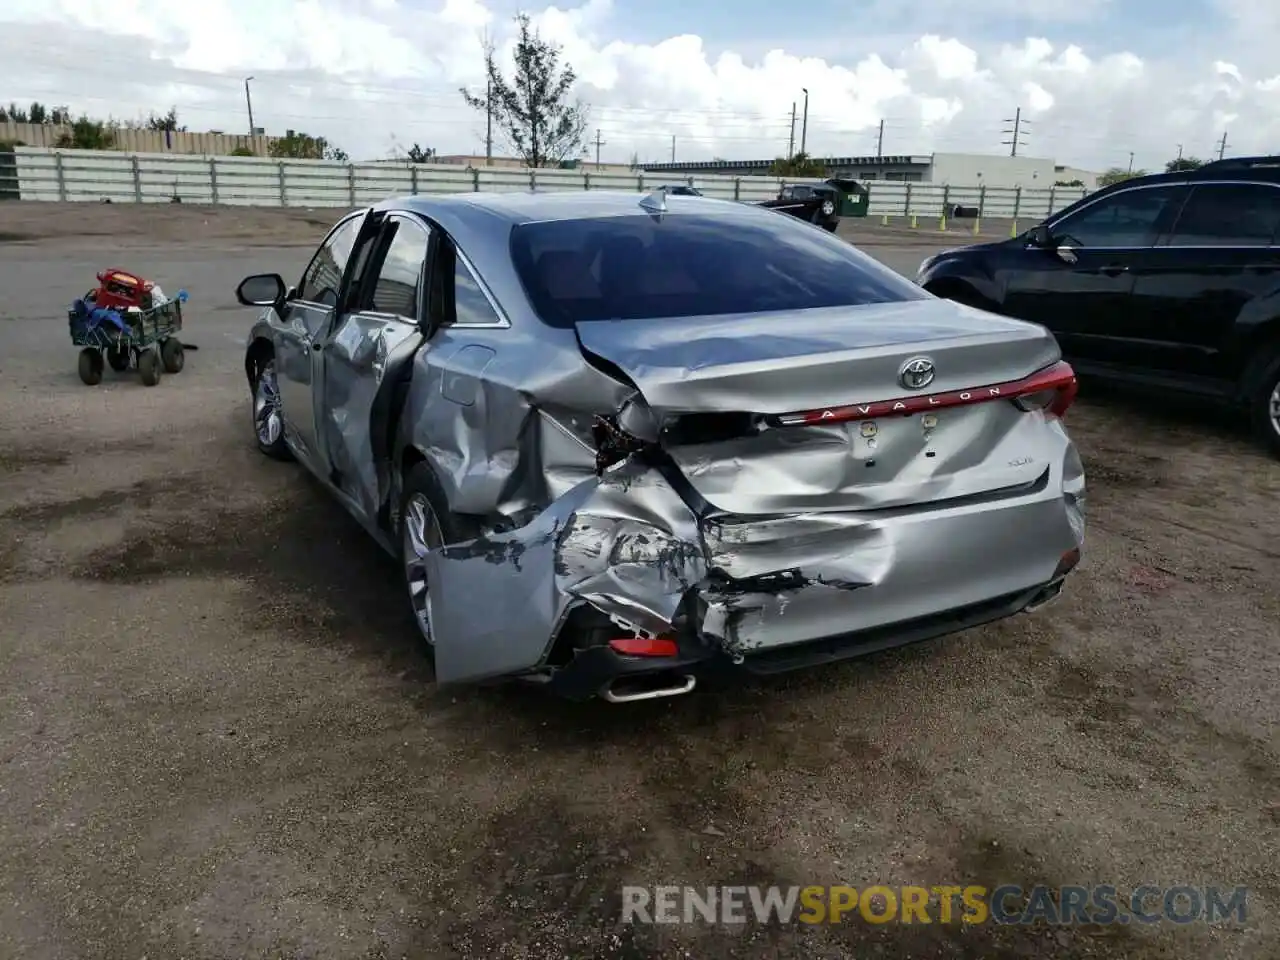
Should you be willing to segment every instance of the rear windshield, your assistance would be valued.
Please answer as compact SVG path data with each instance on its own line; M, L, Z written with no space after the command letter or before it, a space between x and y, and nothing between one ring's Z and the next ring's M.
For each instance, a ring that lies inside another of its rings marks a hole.
M659 319L861 305L928 298L921 289L829 233L781 213L742 216L726 211L726 215L630 216L535 222L516 226L511 239L514 264L535 310L550 326L567 327L577 322L613 319Z

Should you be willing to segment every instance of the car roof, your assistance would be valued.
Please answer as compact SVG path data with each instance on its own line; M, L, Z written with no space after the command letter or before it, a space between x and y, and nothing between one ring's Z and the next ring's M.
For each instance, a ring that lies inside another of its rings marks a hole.
M1164 183L1173 183L1211 181L1257 181L1280 182L1280 156L1230 158L1206 163L1194 169L1152 174L1120 181L1112 186L1158 185Z
M419 213L432 219L462 220L476 223L500 221L509 226L527 223L643 214L649 212L639 204L648 194L629 191L594 190L546 192L483 192L430 196L419 195L388 199L375 209L404 209ZM668 196L668 214L725 214L724 201L697 196L673 194ZM752 209L744 204L743 211Z

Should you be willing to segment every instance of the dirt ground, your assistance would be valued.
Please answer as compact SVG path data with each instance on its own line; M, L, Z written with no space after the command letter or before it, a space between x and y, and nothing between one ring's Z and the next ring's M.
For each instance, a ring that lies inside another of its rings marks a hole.
M0 957L29 958L796 958L1271 958L1280 954L1280 732L1280 559L1275 520L1280 471L1226 418L1086 389L1067 422L1085 457L1089 483L1087 557L1061 600L1042 611L924 645L776 680L712 687L675 700L629 706L567 705L521 689L437 690L414 645L394 566L298 467L266 461L253 448L240 352L251 318L231 297L243 273L275 268L296 275L332 213L9 204L0 204L0 233L26 239L0 245L0 331L0 798ZM1249 886L1247 924L1084 927L842 924L818 927L620 926L622 884L835 883L1184 885ZM131 372L89 389L77 380L64 309L103 265L120 265L190 291L187 369L149 390ZM927 250L864 224L867 249L908 273Z

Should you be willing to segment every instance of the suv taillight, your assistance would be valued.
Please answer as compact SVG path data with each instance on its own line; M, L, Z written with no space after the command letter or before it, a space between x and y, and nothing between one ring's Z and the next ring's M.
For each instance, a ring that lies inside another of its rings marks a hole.
M1019 394L1012 399L1016 406L1025 411L1043 410L1046 414L1062 419L1078 394L1078 382L1073 370L1066 361L1061 361L1029 378L1020 385Z

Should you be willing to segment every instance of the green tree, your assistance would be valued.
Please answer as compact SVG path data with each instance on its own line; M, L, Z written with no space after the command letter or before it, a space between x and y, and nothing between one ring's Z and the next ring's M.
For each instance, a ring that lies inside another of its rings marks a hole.
M561 47L541 38L526 13L515 16L518 32L514 55L514 78L509 83L496 63L492 45L485 45L485 64L488 92L485 97L476 97L464 88L461 92L466 104L489 115L512 150L529 167L559 166L565 160L585 153L585 135L588 108L579 100L570 98L578 76L569 64L561 64Z
M251 157L255 155L251 149L246 146L241 145L236 147L231 151L230 155L240 157Z
M45 125L68 125L72 122L68 108L64 106L49 107L39 102L34 102L27 108L22 108L12 101L8 107L0 107L0 122L10 121L14 123Z
M274 158L285 159L322 159L349 162L349 155L340 148L329 144L325 138L312 136L305 133L289 130L285 136L272 141L269 150L269 155Z
M1083 188L1085 185L1083 181L1079 179L1074 179L1070 180L1061 180L1055 181L1055 187L1068 187Z
M1140 169L1131 171L1121 167L1111 167L1097 178L1097 183L1099 187L1109 186L1130 179L1148 175L1148 171Z
M1170 173L1189 171L1198 169L1204 165L1205 162L1195 157L1180 157L1166 163L1165 172Z
M415 141L406 153L406 159L410 162L416 164L424 164L432 162L436 156L436 149L429 147L423 148Z
M159 116L152 112L144 123L144 128L156 132L186 132L188 128L184 125L179 125L176 107L171 107L167 114Z
M104 121L93 120L84 115L70 125L71 129L58 137L55 147L66 149L109 150L115 147L115 136L111 124Z
M804 178L818 178L827 176L827 170L824 164L811 158L807 153L799 152L788 158L777 158L771 165L769 171L772 176L781 177Z

